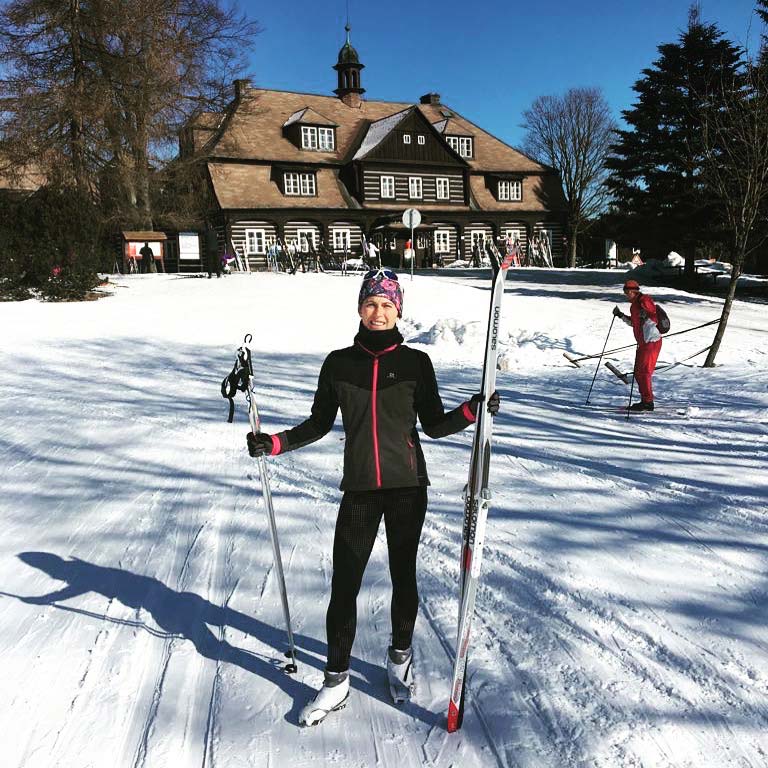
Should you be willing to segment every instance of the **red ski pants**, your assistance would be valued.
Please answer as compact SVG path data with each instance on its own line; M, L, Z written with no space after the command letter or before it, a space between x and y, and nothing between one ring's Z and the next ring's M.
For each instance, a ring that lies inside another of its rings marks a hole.
M652 385L652 378L662 345L661 338L658 341L639 344L637 349L634 368L634 375L643 402L652 402L654 399Z

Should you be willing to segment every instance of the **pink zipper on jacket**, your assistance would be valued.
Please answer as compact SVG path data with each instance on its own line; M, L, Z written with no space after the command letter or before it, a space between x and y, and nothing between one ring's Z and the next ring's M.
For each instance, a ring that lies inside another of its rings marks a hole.
M377 406L378 375L379 359L380 356L396 349L399 343L378 352L374 352L368 349L363 345L357 342L360 347L373 357L372 386L371 402L372 414L372 430L374 457L376 477L376 487L380 488L382 483L378 435Z

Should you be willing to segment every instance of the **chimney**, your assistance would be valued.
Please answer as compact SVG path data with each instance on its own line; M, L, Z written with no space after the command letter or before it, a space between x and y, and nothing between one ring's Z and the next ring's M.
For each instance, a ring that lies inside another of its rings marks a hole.
M249 79L235 79L234 82L234 87L235 101L239 103L243 98L247 89L251 87L251 83Z
M341 96L339 99L349 107L355 109L360 109L362 105L362 99L360 94L356 92L348 92Z
M440 94L438 93L430 92L420 97L420 104L439 105L440 103Z

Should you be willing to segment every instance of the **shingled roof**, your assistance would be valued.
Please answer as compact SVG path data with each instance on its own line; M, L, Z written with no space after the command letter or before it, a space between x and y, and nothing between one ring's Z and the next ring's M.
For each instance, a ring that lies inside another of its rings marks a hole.
M334 96L253 88L247 88L228 120L223 122L221 132L208 151L210 158L253 161L310 163L314 161L345 163L352 157L369 125L416 107L433 124L446 120L443 112L448 111L444 105L363 100L358 108L350 107ZM477 171L502 171L526 173L542 173L550 170L480 128L450 108L449 133L474 136L474 157L466 159L471 169ZM336 126L336 148L332 151L308 152L299 148L285 136L284 127L289 118L304 110L311 110Z

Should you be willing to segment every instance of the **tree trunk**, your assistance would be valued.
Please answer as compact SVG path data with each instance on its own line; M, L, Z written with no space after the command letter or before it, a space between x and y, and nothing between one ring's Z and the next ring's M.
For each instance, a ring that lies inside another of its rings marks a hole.
M689 245L684 250L684 275L689 282L693 282L695 275L695 262L696 254L694 245Z
M78 191L84 198L88 191L89 187L86 171L83 122L83 115L86 111L84 92L84 66L81 47L81 35L80 0L70 0L69 7L70 37L70 44L72 59L73 74L74 96L69 105L71 116L69 122L70 150L73 175Z
M721 316L713 342L703 366L707 368L714 367L717 354L727 325L731 308L735 295L737 283L741 272L741 265L743 261L743 253L740 258L734 261L731 277Z
M575 268L577 260L577 241L578 233L575 231L573 231L569 239L569 264L570 268Z

